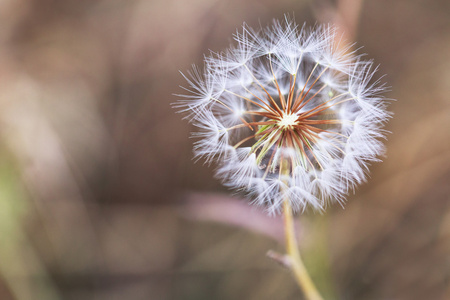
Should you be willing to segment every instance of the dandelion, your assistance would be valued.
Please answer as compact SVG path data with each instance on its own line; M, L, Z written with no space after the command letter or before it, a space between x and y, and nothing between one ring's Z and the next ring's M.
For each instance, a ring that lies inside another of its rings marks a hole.
M187 92L177 104L199 130L194 136L200 138L195 145L195 155L217 163L217 176L228 186L249 195L253 203L264 207L272 214L283 213L287 223L292 222L292 212L302 212L309 207L321 211L331 202L343 203L345 195L366 179L369 163L377 161L384 148L379 139L384 137L383 125L390 116L386 109L386 102L382 94L386 87L373 77L376 71L371 61L365 61L339 39L336 28L329 26L319 26L314 28L300 27L289 19L282 23L275 21L272 26L256 31L244 24L243 30L235 34L236 45L221 53L213 53L205 59L205 66L203 72L196 68L185 77L188 83ZM302 277L298 253L292 229L287 226L288 252L296 262L292 267L298 278ZM311 284L300 278L306 286ZM313 295L311 299L319 299Z
M253 199L253 203L266 207L270 213L281 213L283 200L288 199L294 211L302 211L309 207L322 211L329 202L343 202L345 194L366 179L369 163L377 160L377 156L383 152L383 144L378 140L384 136L382 126L389 116L386 110L386 103L381 94L385 88L378 81L372 82L375 69L371 61L364 61L350 50L351 46L340 44L335 27L323 26L312 29L300 28L292 21L287 20L284 24L276 21L273 26L256 32L244 24L243 31L235 34L237 45L224 53L214 54L206 58L205 69L201 73L196 67L186 78L189 84L188 93L177 105L184 111L189 112L189 117L200 130L193 135L200 138L195 147L196 156L205 158L207 162L216 160L218 165L217 175L227 186L246 193Z

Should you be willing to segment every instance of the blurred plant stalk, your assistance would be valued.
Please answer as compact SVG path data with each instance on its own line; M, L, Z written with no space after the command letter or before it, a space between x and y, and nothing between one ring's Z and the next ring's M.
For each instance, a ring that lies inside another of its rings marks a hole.
M0 151L0 157L3 163L0 169L0 232L2 232L0 239L0 274L14 300L30 300L37 299L56 300L61 299L48 273L39 256L33 248L31 243L23 227L22 218L29 208L29 203L20 188L12 159L4 151Z

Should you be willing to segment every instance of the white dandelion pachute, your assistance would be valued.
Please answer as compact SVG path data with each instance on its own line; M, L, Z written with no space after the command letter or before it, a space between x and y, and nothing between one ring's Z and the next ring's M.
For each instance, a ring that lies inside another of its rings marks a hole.
M335 28L331 26L321 26L311 29L300 27L287 19L285 23L276 22L271 26L256 32L244 24L243 31L234 35L237 45L220 54L213 54L205 59L205 67L202 73L196 68L185 77L188 82L187 93L176 105L180 110L188 113L188 117L199 130L192 135L199 138L195 145L196 157L205 157L207 161L218 161L217 175L228 186L244 192L253 198L253 203L264 206L272 213L281 212L283 199L288 199L294 211L302 211L309 206L322 211L329 202L342 202L347 193L366 179L368 164L384 151L384 146L379 140L385 133L382 128L390 115L386 110L387 100L381 95L386 87L373 79L376 70L370 61L364 61L351 50L351 45L341 44Z

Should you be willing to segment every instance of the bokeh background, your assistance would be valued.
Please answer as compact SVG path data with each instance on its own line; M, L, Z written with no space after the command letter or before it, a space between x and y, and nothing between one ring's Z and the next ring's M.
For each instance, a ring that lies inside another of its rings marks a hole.
M346 207L333 206L323 215L311 212L298 217L299 242L305 262L320 290L329 299L450 299L450 2L446 0L338 0L334 1L278 0L0 0L0 300L114 299L187 300L217 299L283 300L303 297L288 272L265 256L268 249L284 252L281 220L269 217L232 195L213 178L213 168L192 161L191 127L171 106L184 82L178 70L185 71L194 63L201 65L204 52L222 50L228 46L236 29L245 21L251 26L264 26L287 13L294 15L297 22L311 25L324 22L337 24L349 41L355 41L370 58L374 58L391 90L386 96L397 100L389 108L395 115L388 125L387 153L383 163L373 165L370 180L349 197Z

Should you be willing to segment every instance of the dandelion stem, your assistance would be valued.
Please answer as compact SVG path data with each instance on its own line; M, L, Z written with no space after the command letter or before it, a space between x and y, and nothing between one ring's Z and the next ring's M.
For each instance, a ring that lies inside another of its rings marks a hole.
M283 202L284 225L285 229L286 243L286 248L287 254L290 260L290 267L298 284L302 290L307 300L323 300L322 296L320 295L308 273L302 261L298 247L297 241L295 233L294 222L291 204L287 196Z

